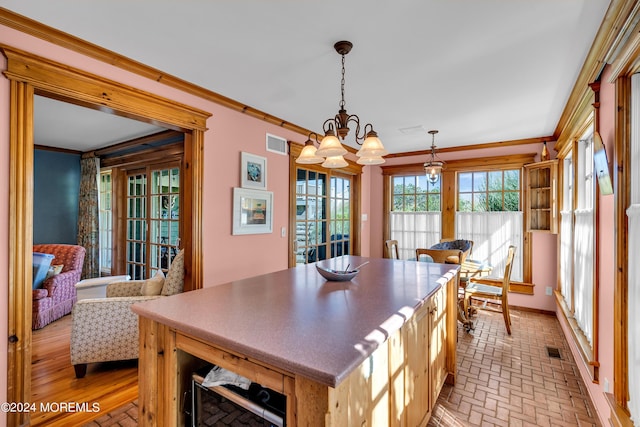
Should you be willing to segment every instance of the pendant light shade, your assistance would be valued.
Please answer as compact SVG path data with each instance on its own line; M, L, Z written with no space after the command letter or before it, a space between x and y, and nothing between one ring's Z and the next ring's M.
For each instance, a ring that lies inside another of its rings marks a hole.
M327 157L322 166L326 168L339 168L348 166L348 162L340 155L338 156L333 156Z
M320 144L320 145L315 154L318 156L325 157L343 156L343 155L347 154L347 150L343 147L338 138L334 135L333 129L329 129L326 133Z
M357 163L363 165L376 165L385 163L385 160L380 156L373 156L371 157L362 157L357 160Z
M431 130L427 132L432 135L431 156L430 160L424 163L423 165L427 178L431 184L437 183L444 167L444 162L435 159L437 158L435 150L435 136L438 132L438 130Z
M355 155L362 158L375 157L380 157L388 154L384 147L382 143L375 132L372 131L368 133L366 138L363 143L362 148Z
M433 162L425 163L425 169L427 176L427 178L432 185L438 182L441 173L443 168L443 163L438 161Z
M296 163L303 164L316 164L324 162L325 159L323 157L317 156L317 149L311 139L308 139L305 143L305 145L301 152L299 157L296 159Z

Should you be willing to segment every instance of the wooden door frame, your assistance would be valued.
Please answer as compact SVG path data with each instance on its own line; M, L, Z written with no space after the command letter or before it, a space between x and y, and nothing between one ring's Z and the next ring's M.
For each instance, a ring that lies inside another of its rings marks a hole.
M34 98L36 94L146 122L158 124L185 133L184 150L185 206L191 207L192 215L185 215L185 290L202 288L202 209L203 145L207 119L211 114L132 87L55 62L0 43L0 50L8 60L4 74L10 81L9 242L8 307L8 349L7 402L31 402L31 296L33 217L33 124ZM8 426L29 424L29 413L9 413L7 418Z

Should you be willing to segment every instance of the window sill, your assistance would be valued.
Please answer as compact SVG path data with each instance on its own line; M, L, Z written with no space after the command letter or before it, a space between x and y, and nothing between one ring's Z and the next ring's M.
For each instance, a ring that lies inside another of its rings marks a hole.
M574 318L570 313L561 293L562 292L556 290L554 293L556 298L556 302L562 316L567 323L572 333L571 337L579 350L579 352L589 372L592 383L599 384L599 362L595 359L593 350L590 344Z
M613 427L633 427L634 425L630 418L630 416L625 408L622 407L617 403L614 395L610 393L604 393L611 410L610 421Z

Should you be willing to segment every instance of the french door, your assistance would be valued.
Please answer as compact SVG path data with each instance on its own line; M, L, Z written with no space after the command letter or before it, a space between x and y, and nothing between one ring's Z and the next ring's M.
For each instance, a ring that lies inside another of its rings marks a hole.
M352 201L353 193L353 176L314 170L297 167L295 171L296 176L295 189L295 227L293 228L295 235L293 250L295 258L295 265L310 263L334 257L353 253L353 246L351 242L353 238L353 205Z
M173 258L177 253L180 241L181 224L180 219L180 168L178 163L150 166L127 173L126 194L126 236L125 241L126 247L126 273L136 280L146 279L152 276L159 270L166 272Z

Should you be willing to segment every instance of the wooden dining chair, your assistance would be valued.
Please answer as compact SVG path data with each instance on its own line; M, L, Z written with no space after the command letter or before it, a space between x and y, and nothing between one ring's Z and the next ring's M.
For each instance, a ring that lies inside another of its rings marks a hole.
M501 286L494 286L475 282L473 278L469 279L469 283L465 288L465 295L464 299L465 313L468 313L473 298L495 300L500 302L500 306L503 316L507 332L510 336L511 332L511 322L508 301L508 293L513 262L516 246L509 246L507 259Z
M427 249L417 248L416 251L416 260L420 261L421 256L429 256L432 260L432 262L439 263L460 264L462 257L462 251L457 249Z
M386 252L387 258L394 259L399 259L398 246L398 241L396 240L386 240L385 242Z

